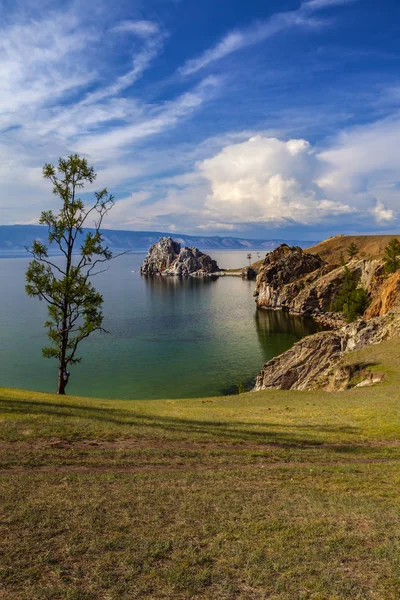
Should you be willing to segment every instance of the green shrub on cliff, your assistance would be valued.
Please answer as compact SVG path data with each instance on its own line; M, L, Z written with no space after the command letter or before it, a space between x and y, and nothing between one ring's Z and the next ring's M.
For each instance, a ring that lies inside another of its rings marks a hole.
M359 251L358 247L353 241L348 247L346 251L349 259L350 260L354 258L358 255Z
M397 271L400 267L400 243L398 239L394 237L386 247L384 253L385 271L388 273L393 273Z
M334 312L342 312L345 314L347 322L351 322L364 313L368 305L369 299L367 291L362 287L358 287L360 277L358 273L351 270L345 265L343 282L338 294L332 303L331 308Z

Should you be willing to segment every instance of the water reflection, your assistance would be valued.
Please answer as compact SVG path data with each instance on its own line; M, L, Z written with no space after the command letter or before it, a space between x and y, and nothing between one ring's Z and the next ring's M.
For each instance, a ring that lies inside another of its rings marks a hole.
M212 284L218 280L218 276L202 277L192 277L166 276L155 275L151 276L142 277L142 279L146 288L151 295L157 296L161 296L164 298L168 295L172 296L178 293L181 293L182 288L184 288L190 292L197 290L203 286Z
M316 321L309 317L305 317L291 314L287 311L281 310L274 310L258 309L255 314L257 330L260 340L273 334L279 333L286 334L291 334L300 339L306 336L320 331L322 328Z
M270 355L274 356L287 350L292 344L306 336L320 331L324 328L310 317L305 317L291 314L287 311L258 309L255 314L255 321L258 340L263 352L266 356Z

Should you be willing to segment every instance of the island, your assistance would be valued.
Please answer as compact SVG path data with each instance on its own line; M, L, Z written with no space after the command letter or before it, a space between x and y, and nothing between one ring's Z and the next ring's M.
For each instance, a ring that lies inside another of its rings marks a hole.
M166 276L177 276L186 277L190 276L201 277L207 277L219 274L221 270L215 260L195 247L190 248L184 247L170 237L162 237L157 243L151 246L145 259L140 269L140 273L145 276L161 275Z

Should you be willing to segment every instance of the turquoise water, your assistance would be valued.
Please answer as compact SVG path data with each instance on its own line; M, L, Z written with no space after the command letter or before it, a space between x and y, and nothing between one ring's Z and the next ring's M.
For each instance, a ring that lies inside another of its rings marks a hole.
M180 398L234 393L240 381L250 387L262 363L284 351L300 338L317 330L312 321L290 316L280 312L257 310L253 296L254 284L235 277L224 277L216 279L141 278L138 272L145 253L131 253L112 262L108 271L97 276L95 285L104 295L104 325L110 335L95 335L82 343L82 364L72 367L68 393L72 394L125 399ZM0 259L1 294L0 299L0 386L27 388L48 392L56 390L57 362L42 358L40 349L47 343L43 325L46 315L46 304L26 296L24 289L24 275L29 259ZM210 252L223 269L246 264L246 252Z

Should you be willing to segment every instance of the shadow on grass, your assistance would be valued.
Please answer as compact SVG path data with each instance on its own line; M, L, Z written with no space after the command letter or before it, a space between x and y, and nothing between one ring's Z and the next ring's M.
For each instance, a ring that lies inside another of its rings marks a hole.
M16 399L0 399L0 413L12 415L46 416L52 418L86 420L88 424L98 425L115 426L123 429L119 431L107 428L103 431L108 434L118 434L114 437L123 437L127 434L136 435L147 434L153 431L155 435L174 434L182 438L192 435L209 438L218 438L222 441L264 443L295 447L307 445L317 446L322 445L323 441L315 439L318 434L333 434L337 433L354 435L360 432L360 428L348 425L344 426L328 424L317 425L313 424L258 423L238 421L210 420L199 420L174 417L145 415L129 410L99 407L75 406L65 403L53 403ZM71 424L65 423L65 429L70 430Z

